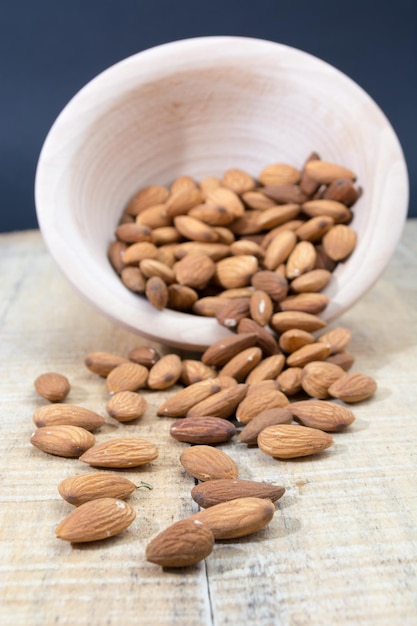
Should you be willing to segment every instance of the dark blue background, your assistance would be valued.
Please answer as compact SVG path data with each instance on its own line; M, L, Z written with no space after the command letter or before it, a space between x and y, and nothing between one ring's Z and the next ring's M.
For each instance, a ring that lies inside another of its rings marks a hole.
M33 196L34 176L40 149L51 124L68 101L81 87L98 73L121 59L151 46L182 38L211 35L238 35L268 39L296 47L322 58L350 76L369 93L389 118L400 140L407 160L411 185L410 215L417 215L416 183L417 105L417 0L344 0L258 0L252 3L241 0L180 1L157 0L14 0L2 3L0 15L0 232L37 227Z

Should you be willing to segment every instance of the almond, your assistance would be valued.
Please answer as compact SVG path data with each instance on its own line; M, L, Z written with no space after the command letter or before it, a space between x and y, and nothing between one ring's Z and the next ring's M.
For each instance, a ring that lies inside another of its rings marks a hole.
M106 410L109 416L120 422L128 422L136 419L142 416L147 407L147 402L144 397L135 392L129 391L120 391L110 397L106 405Z
M152 306L158 310L163 310L167 306L169 297L168 289L166 284L163 279L159 276L153 276L147 280L145 287L145 294L148 300Z
M209 225L197 218L189 215L180 215L174 218L174 224L177 229L185 238L193 241L206 242L206 243L215 242L219 239L217 232Z
M259 181L264 185L296 184L300 179L300 172L293 166L283 163L269 164L261 170L258 177Z
M306 393L312 397L320 399L325 399L329 397L329 387L342 376L344 375L344 370L336 364L315 360L313 360L304 366L302 373L301 382L302 387Z
M184 417L191 408L198 403L221 390L220 381L216 378L210 378L192 384L168 398L157 410L157 414L161 416L172 417Z
M318 337L317 341L325 343L329 347L332 355L333 354L340 352L346 349L350 342L352 333L349 329L341 327L336 327L322 334Z
M254 346L257 340L257 335L251 331L247 333L240 333L236 335L231 335L223 339L218 340L209 346L203 353L201 357L202 362L207 365L218 368L220 368L233 358L236 355L247 348Z
M264 210L273 207L276 203L259 190L244 192L241 197L245 204L251 209L260 210Z
M327 433L318 429L295 425L284 424L269 426L260 433L258 437L258 446L264 452L275 458L284 459L288 459L312 455L320 452L332 445L333 441L332 437Z
M193 519L185 519L173 524L157 535L146 547L146 558L148 561L167 568L179 568L193 565L204 559L211 553L214 543L214 536L211 530L199 520Z
M256 481L233 479L217 479L198 484L191 490L191 496L198 505L205 509L223 502L226 502L240 498L249 497L268 499L274 502L281 498L285 491L284 487Z
M192 207L196 206L202 202L204 198L200 189L195 187L193 188L183 188L171 194L165 203L165 209L166 215L170 218L174 218L179 215L185 215Z
M235 218L234 213L229 209L223 206L219 206L206 202L192 208L188 213L189 216L196 218L209 225L214 226L225 226L231 223Z
M306 345L291 353L287 358L286 362L289 367L303 367L312 361L320 361L325 359L330 353L330 348L323 343L315 342L314 343Z
M237 439L240 443L244 443L248 445L255 445L257 442L257 438L260 432L268 426L279 424L288 424L292 422L292 414L288 407L277 407L275 408L268 408L255 415L245 426L241 431Z
M376 392L377 384L373 378L367 375L360 373L344 373L344 375L339 378L329 387L328 391L329 395L339 399L347 403L353 403L362 401L369 398Z
M120 274L124 266L124 264L122 260L122 256L127 247L126 243L116 240L111 242L108 249L108 258L111 265L117 274Z
M322 290L328 283L331 277L331 272L324 269L315 269L305 273L291 281L291 290L297 293L312 292L317 292Z
M208 445L196 445L187 448L180 454L180 461L185 470L195 478L199 480L204 481L222 478L238 478L238 468L235 462L226 453L221 450Z
M352 180L356 180L356 176L352 171L341 165L320 160L311 160L305 164L305 170L310 178L321 184L329 184L338 179L345 178Z
M357 235L350 227L343 224L338 224L332 227L324 236L322 241L324 250L331 259L335 261L343 261L352 253L356 245Z
M221 243L204 243L189 241L176 245L175 252L177 258L181 259L185 256L191 254L204 254L215 262L224 258L230 254L230 249L228 245Z
M288 290L288 284L287 280L274 271L266 270L261 270L252 277L252 285L257 290L261 290L267 293L274 302L279 302L286 297Z
M103 377L107 377L110 372L116 367L122 363L126 363L129 359L105 352L93 352L95 353L90 353L85 357L84 362L85 366L91 371L96 374Z
M261 188L264 195L275 201L276 204L289 204L287 203L301 204L308 199L303 190L301 190L298 184L293 184L283 183L285 184L267 185Z
M86 502L75 509L59 524L56 530L56 534L57 538L75 543L95 541L105 539L117 535L128 527L134 520L136 516L135 512L132 507L122 500L116 498L106 497Z
M187 175L181 175L171 184L170 189L171 194L174 195L179 192L185 190L196 189L198 186L195 180L191 176Z
M230 250L231 254L236 256L241 255L251 255L255 256L259 259L263 259L265 254L264 249L255 241L248 239L238 239L240 240L233 241L230 245Z
M263 263L266 269L271 270L275 270L280 264L285 262L297 243L297 237L293 230L284 230L275 235L267 246Z
M40 427L33 433L30 440L32 444L44 452L53 455L70 458L75 458L79 457L95 444L95 437L87 430L78 426L62 424Z
M182 237L178 231L174 226L160 226L162 227L153 228L151 231L151 239L152 243L159 247L163 246L167 244L172 244L180 242L182 239ZM158 254L155 258L156 261L158 258ZM162 263L164 260L159 259Z
M192 254L188 254L174 265L174 269L177 282L192 288L201 289L210 281L216 270L216 266L213 260L208 255L199 253L194 253Z
M128 354L128 358L135 363L137 363L146 367L149 369L160 359L160 355L154 348L145 346L138 346L138 347L131 349Z
M344 371L348 371L352 366L355 360L352 354L345 350L334 354L330 356L326 359L327 362L336 364L344 370Z
M122 269L120 275L123 285L133 292L142 294L145 293L146 287L146 279L139 267L127 266Z
M329 297L323 294L319 293L306 292L285 298L286 299L280 301L280 309L283 311L301 311L313 314L319 314L326 308L330 301Z
M158 203L143 210L136 218L136 223L139 224L150 227L151 229L162 228L173 225L171 218L167 215L165 205L164 203Z
M351 216L351 212L348 207L340 202L328 199L318 199L305 202L302 206L303 212L315 219L330 218L332 219L334 223L342 223L350 221ZM328 229L328 224L325 229L326 233Z
M135 391L145 386L148 378L149 371L145 366L128 361L116 366L108 375L106 379L106 386L107 392L111 395L120 391Z
M181 383L187 386L206 379L211 379L216 377L217 373L215 369L205 364L201 360L195 359L182 359L182 367L180 379Z
M310 241L301 241L295 245L287 260L286 267L286 275L288 279L294 279L301 275L314 269L317 255L315 247Z
M222 368L219 373L219 375L231 376L241 383L247 376L262 359L262 350L256 346L252 346L242 351L227 362Z
M293 203L289 203L273 207L262 212L256 217L255 223L258 228L258 232L274 228L296 218L300 212L300 205Z
M274 310L274 306L271 297L263 290L259 289L255 289L252 294L249 303L250 316L259 324L262 326L266 326L268 324L269 320L272 315Z
M335 221L332 217L324 215L320 215L311 218L305 222L296 229L295 234L299 239L309 241L315 243L321 240L324 234L333 226Z
M206 199L208 202L218 206L222 206L231 212L237 218L243 215L244 211L245 211L244 206L238 195L233 191L224 187L217 187L217 188L210 189L206 195Z
M251 384L270 379L275 379L281 372L285 364L285 357L281 354L276 354L265 358L250 372L245 381L247 384Z
M80 461L88 464L93 467L128 468L137 467L154 461L158 456L158 450L156 446L147 440L138 438L119 437L95 445L80 456Z
M324 190L323 197L325 199L335 200L344 204L349 207L354 204L360 195L361 191L360 189L355 187L351 179L341 178L336 180L335 180Z
M193 515L189 519L201 521L203 525L211 529L216 540L230 539L242 537L249 535L258 531L265 527L271 520L275 512L275 507L273 503L266 499L254 497L243 497L214 505Z
M61 403L46 405L37 409L33 416L33 422L39 427L64 424L81 427L89 431L93 431L101 427L105 422L104 418L95 412L85 408L69 404Z
M167 306L172 309L182 311L190 311L198 300L198 293L193 289L185 285L175 283L168 286L168 301Z
M294 416L302 425L313 428L317 428L326 432L337 432L352 424L355 418L353 414L348 408L336 403L322 400L308 400L295 402L290 405L289 409Z
M241 424L246 424L263 410L270 408L281 408L286 407L289 403L289 399L281 392L277 388L269 390L265 388L262 393L250 393L240 402L236 410L236 417Z
M257 323L256 321L249 318L243 318L239 323L237 328L238 336L242 334L255 334L256 338L256 343L261 349L264 356L276 354L280 352L278 345L271 332Z
M177 354L171 353L173 354L167 354L161 357L152 367L149 371L149 374L147 380L147 388L155 390L163 390L171 387L179 380L182 370L182 363L180 358Z
M170 429L170 435L175 439L182 442L196 444L212 444L227 442L236 434L236 428L232 423L224 419L210 416L202 416L198 417L193 417L183 418L175 422Z
M255 181L251 175L244 171L238 168L233 168L225 171L223 177L221 181L222 186L232 190L234 192L239 195L248 192L252 191L255 187Z
M150 185L142 189L136 194L132 198L129 202L126 209L129 214L135 216L141 213L145 209L154 205L165 202L168 197L169 193L168 189L162 186L156 185Z
M275 313L271 318L270 323L271 327L278 333L282 333L288 330L296 328L302 330L304 330L310 333L323 328L326 326L326 322L317 316L305 312L289 311Z
M52 402L62 402L68 394L70 390L70 384L68 379L62 374L54 372L48 372L40 375L34 380L34 386L37 393L42 397Z
M313 335L307 331L296 328L292 328L280 334L279 341L279 346L284 352L288 353L292 353L305 346L313 343L315 339Z
M232 386L224 388L203 400L193 405L187 412L187 417L196 417L209 415L226 419L232 416L236 408L246 394L247 390L247 385L243 384L237 384Z
M302 378L302 374L303 368L297 367L287 367L277 378L278 389L283 392L287 396L291 396L296 394L301 391L302 387L301 382Z
M87 474L80 474L69 477L60 482L58 486L58 490L62 498L74 506L78 506L90 500L107 497L125 499L137 489L135 484L123 476L108 473L100 471Z
M135 264L140 263L144 259L154 258L157 252L157 248L153 243L145 241L141 241L130 245L125 251L122 255L122 259L125 264Z
M143 259L139 264L139 268L144 277L148 279L154 276L158 276L167 286L175 281L175 273L173 269L164 263L154 258L150 259Z
M240 255L227 258L225 258L217 262L216 271L216 277L220 285L225 288L234 288L249 285L252 277L258 271L258 259L252 255Z
M224 299L224 304L217 309L216 316L218 323L227 328L233 329L237 326L240 320L249 315L250 300L246 297L242 298L234 298L230 300Z

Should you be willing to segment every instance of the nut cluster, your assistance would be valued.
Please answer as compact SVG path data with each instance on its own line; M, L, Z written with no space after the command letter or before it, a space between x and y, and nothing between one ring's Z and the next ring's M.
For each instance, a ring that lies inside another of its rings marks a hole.
M342 166L322 160L313 152L300 170L285 163L272 164L263 168L257 179L238 168L227 170L222 178L208 177L198 182L186 175L177 178L169 188L159 185L150 185L137 192L127 204L108 250L110 262L127 288L146 297L153 306L160 310L166 307L203 316L216 317L220 324L234 329L242 318L249 317L264 327L269 324L276 331L285 322L282 313L294 311L317 315L325 309L330 299L321 292L326 286L337 264L347 259L356 246L356 233L349 225L353 217L352 208L361 192L355 183L356 174Z
M346 260L355 247L356 236L350 226L353 205L360 194L353 172L311 154L300 171L284 163L266 166L256 180L239 169L228 170L221 180L211 177L197 183L186 175L176 180L170 188L154 185L141 190L129 201L108 252L111 263L129 289L145 295L158 310L167 307L213 317L230 330L229 336L212 344L197 358L184 358L174 352L162 355L150 347L138 346L123 356L102 352L89 353L83 362L88 369L104 379L107 415L121 424L140 419L148 408L145 392L176 389L155 411L160 418L174 418L169 435L182 444L178 462L197 482L190 495L201 508L199 512L166 528L147 545L146 559L163 567L182 567L196 563L210 555L216 540L243 537L261 529L273 519L275 503L285 493L285 487L239 478L239 468L230 455L215 445L237 443L282 460L320 454L333 444L332 433L344 431L356 419L349 406L369 398L376 392L376 382L365 374L350 371L355 359L349 351L351 332L340 326L329 330L320 315L329 302L322 292L338 262ZM132 468L153 463L160 453L151 441L134 437L115 437L97 443L94 433L107 421L94 411L62 402L70 391L69 381L62 375L51 371L35 379L36 392L51 403L36 410L33 419L37 427L30 442L48 454L77 458L98 471L68 477L57 487L62 497L76 508L57 526L57 537L73 542L101 540L124 531L135 519L135 510L125 501L137 488L131 480L102 469Z

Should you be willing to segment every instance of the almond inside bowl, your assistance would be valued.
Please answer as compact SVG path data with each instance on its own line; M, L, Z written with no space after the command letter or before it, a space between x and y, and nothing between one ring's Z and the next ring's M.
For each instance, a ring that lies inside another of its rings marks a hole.
M141 52L111 67L89 82L67 105L52 126L41 152L36 175L35 194L39 225L47 245L57 264L79 293L104 314L133 331L146 337L178 348L201 350L231 332L212 319L170 310L157 311L146 299L127 290L111 266L106 253L122 213L132 194L148 184L168 185L183 173L200 180L208 175L221 177L226 169L241 168L256 177L266 164L281 162L300 168L313 150L324 160L339 163L355 172L363 193L355 205L352 226L358 237L355 253L337 267L325 292L332 300L321 316L330 321L345 312L372 286L386 266L400 238L408 207L408 176L402 150L391 125L376 103L351 79L323 61L294 48L262 40L234 37L204 37L169 43Z

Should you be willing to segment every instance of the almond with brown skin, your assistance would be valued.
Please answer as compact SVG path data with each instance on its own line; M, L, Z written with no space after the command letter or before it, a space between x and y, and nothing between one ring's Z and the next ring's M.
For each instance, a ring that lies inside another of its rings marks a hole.
M265 527L271 520L275 512L275 507L273 503L267 499L252 497L243 497L214 505L193 515L189 519L201 521L206 526L211 529L216 540L230 539L242 537L249 535L258 531Z
M265 389L263 390L262 394L254 393L250 393L240 402L236 410L236 417L241 424L246 424L262 411L268 408L281 408L286 407L289 403L289 399L281 392L276 388L271 390Z
M173 354L167 354L161 357L152 367L149 371L149 374L146 382L148 389L159 390L167 389L171 387L179 380L182 370L182 364L181 359L177 354L171 353Z
M181 259L190 254L204 254L215 262L224 258L230 254L230 246L223 243L207 243L188 241L178 244L175 248L175 254L177 259Z
M88 464L93 467L99 467L118 468L120 469L138 467L153 461L158 457L158 450L156 446L148 440L137 438L119 437L97 444L92 447L79 457L81 461Z
M244 443L248 445L255 445L257 442L257 438L260 432L269 426L279 424L288 424L292 422L293 417L288 407L278 407L274 408L269 408L265 409L253 417L245 426L241 431L237 439L240 443Z
M131 421L137 419L143 415L147 407L147 400L138 393L130 391L121 391L112 395L107 402L106 406L106 410L110 417L111 417L122 423Z
M276 206L259 213L256 218L255 223L258 229L258 232L274 228L296 218L300 212L300 208L299 204L293 203L289 203Z
M163 310L168 305L169 295L168 288L166 284L163 279L159 276L153 276L146 281L145 289L145 293L146 297L151 305L158 310Z
M166 568L180 568L190 566L195 564L206 558L212 551L214 543L214 536L209 527L198 520L194 519L185 519L173 524L157 535L146 547L146 559L151 562Z
M247 385L243 384L237 384L223 389L192 406L188 411L186 417L196 417L210 415L227 419L232 416L236 408L245 396L247 391Z
M333 261L343 261L352 253L356 245L357 240L357 236L354 230L348 226L343 224L338 224L334 226L324 235L322 243L325 252Z
M301 382L302 378L302 374L303 368L297 367L287 367L277 378L278 389L283 392L287 396L291 396L296 394L300 392L302 388Z
M344 373L344 375L338 378L328 389L329 395L347 403L356 403L368 399L376 392L377 384L373 378L367 375L360 373Z
M346 349L350 342L352 334L350 330L346 328L340 327L335 327L320 335L317 339L317 341L322 342L329 346L332 355L333 354L340 352Z
M324 190L323 197L325 199L335 200L344 204L349 207L354 204L362 191L353 184L352 180L344 178L341 178L334 181Z
M281 372L285 364L285 357L281 354L276 354L265 358L250 372L245 381L248 384L258 383L264 380L275 379Z
M161 404L157 410L157 415L169 417L184 417L191 408L203 400L215 394L221 390L221 385L217 377L198 381L179 391L175 394L169 397L166 401Z
M158 203L147 208L142 211L136 218L136 223L139 224L150 227L152 229L167 227L172 225L171 218L166 214L165 203Z
M284 459L296 458L316 454L322 451L332 445L333 441L332 437L327 433L318 429L297 425L286 424L270 426L263 430L258 437L258 447L264 452L275 458Z
M274 302L279 302L285 298L288 292L288 284L287 280L274 271L266 270L261 270L252 277L252 285L257 290L261 290L267 293Z
M184 190L196 189L198 186L195 180L191 176L187 175L181 175L172 183L170 187L170 191L172 195Z
M121 280L125 287L136 293L140 293L141 294L145 293L146 287L146 279L139 267L127 266L122 269L120 275Z
M95 444L95 439L94 435L85 429L78 426L59 424L61 425L55 425L40 427L33 433L30 440L32 444L44 452L53 455L69 458L75 458L79 457Z
M218 375L215 369L201 362L201 360L193 359L183 359L181 372L180 381L185 387L203 380L215 378Z
M256 338L256 343L261 349L264 356L276 354L280 352L277 342L275 338L270 331L258 324L256 321L249 318L243 318L239 323L237 329L238 336L248 333L251 334L255 334Z
M301 379L301 385L305 392L312 397L320 399L325 399L329 397L329 387L344 375L344 370L336 364L315 360L311 360L303 369Z
M247 376L262 359L262 350L255 345L244 350L235 356L223 366L219 373L219 375L231 376L239 382L244 381Z
M301 204L307 200L308 198L302 189L301 190L298 184L293 184L283 183L285 184L267 185L261 188L264 195L275 201L275 204Z
M255 181L252 176L243 170L236 168L232 168L225 171L221 182L222 186L232 190L239 195L251 191L255 188Z
M231 457L221 450L209 445L197 445L186 448L180 455L180 461L185 470L195 478L202 481L205 481L222 478L234 479L238 477L238 467Z
M350 180L356 180L356 175L352 171L345 167L338 164L321 160L311 160L305 164L305 170L309 177L321 184L329 184L338 179L342 178L346 178Z
M301 241L296 244L289 256L286 263L286 275L288 279L294 279L301 275L314 269L317 255L315 247L310 241Z
M201 289L207 284L214 274L216 270L216 266L213 260L208 255L200 253L195 253L191 254L188 254L174 265L174 269L177 282L192 288Z
M236 335L233 334L228 337L218 340L209 346L202 354L201 359L204 364L217 368L220 368L236 355L242 351L252 346L254 346L257 340L257 335L253 332L243 332Z
M292 328L280 334L279 341L279 346L284 352L289 354L294 352L306 345L312 344L315 340L314 335L304 330L296 328Z
M186 214L191 208L200 204L203 200L203 196L201 190L195 187L193 188L183 188L171 194L165 203L165 209L166 215L170 218L174 218L177 216Z
M46 405L37 409L33 416L33 422L39 427L63 424L81 427L89 431L93 431L101 427L105 422L104 418L95 412L85 408L69 404L60 403Z
M334 224L334 220L331 216L322 215L313 217L305 222L296 229L295 234L299 240L309 241L315 243L321 240L323 236Z
M103 377L107 377L110 372L116 367L122 363L125 363L129 360L123 357L106 352L93 352L95 353L90 353L85 357L84 362L85 366L91 371L96 374Z
M143 259L139 264L139 268L146 280L154 276L158 276L167 286L175 282L175 272L171 267L155 258L151 258L149 259Z
M323 343L315 342L314 343L306 345L291 353L287 358L286 362L289 367L303 367L314 360L315 362L324 360L330 353L330 348Z
M248 239L238 239L240 240L233 241L230 245L230 250L231 254L236 256L241 255L251 255L256 256L261 261L264 257L265 253L262 247L255 241Z
M241 197L245 204L249 209L260 210L264 210L271 207L275 206L276 202L269 198L263 193L259 190L254 191L244 192Z
M280 302L280 309L283 311L300 311L309 313L317 316L320 313L326 308L330 301L329 297L324 294L318 293L308 292L290 296Z
M132 223L128 223L120 224L117 228L115 232L116 237L121 240L129 244L136 243L142 241L151 241L151 229L147 226L141 225L134 222Z
M236 219L244 214L245 208L237 193L224 187L218 187L210 190L206 195L206 199L208 202L218 206L222 206L233 213Z
M274 306L271 297L263 290L259 289L255 289L249 301L249 307L250 317L262 326L266 326L274 311Z
M151 241L158 247L163 246L167 244L172 244L180 242L183 239L177 229L173 226L162 226L157 228L153 228L151 231ZM154 259L163 262L163 259L158 259L158 254ZM171 267L171 264L168 265Z
M342 368L345 372L349 370L352 366L355 360L352 354L346 350L338 352L330 356L326 359L327 362L335 364Z
M285 262L297 243L297 237L293 230L284 230L273 237L266 249L263 263L266 269L271 270L275 270L280 264Z
M223 206L219 206L206 202L192 208L188 213L189 217L194 217L211 226L225 226L231 223L235 218L234 213L229 209Z
M210 445L227 442L235 435L236 429L234 425L227 420L221 418L209 416L202 416L198 417L193 417L183 418L173 423L170 429L170 435L175 439L182 442L193 444L206 444Z
M190 311L198 300L198 294L196 290L190 287L176 283L168 285L168 300L167 307L175 310L184 311Z
M216 279L223 288L235 288L245 286L250 284L252 276L258 271L258 258L252 255L240 255L222 259L217 262L216 271Z
M307 202L302 205L303 212L310 216L312 218L318 219L325 218L331 218L336 224L350 221L351 216L351 212L347 206L337 201L326 199L315 199ZM326 230L327 233L328 228Z
M148 378L149 372L145 366L128 361L116 366L108 375L106 379L106 389L109 394L113 394L122 391L135 391L145 386Z
M108 258L111 265L117 274L120 274L125 265L122 260L122 256L127 247L126 243L116 240L111 242L108 249Z
M230 300L224 299L224 304L217 309L216 316L218 323L227 328L234 329L238 324L240 320L249 315L250 303L250 299L246 297L242 298L235 298Z
M324 269L315 269L298 277L291 282L291 290L297 293L312 292L321 291L328 283L331 277L331 272Z
M141 241L130 245L125 251L122 256L122 259L125 264L138 264L144 259L150 258L154 258L157 252L157 248L153 243L145 241Z
M291 403L289 409L294 416L302 425L313 428L317 428L326 432L337 432L344 429L354 422L355 416L348 408L336 403L322 400L308 400Z
M278 163L274 164L271 164L264 167L259 174L258 178L261 183L266 186L269 185L294 184L298 183L300 179L300 171L294 167L285 163Z
M132 197L128 204L126 209L129 214L135 216L141 213L144 209L158 204L163 203L167 200L169 193L168 189L162 186L156 185L152 185L145 187Z
M282 333L288 330L296 328L302 330L304 330L310 333L323 328L326 326L326 322L322 319L315 315L304 312L294 311L285 311L276 313L272 316L270 323L271 327L278 333Z
M37 377L34 382L34 386L37 393L42 397L52 402L62 402L68 394L70 390L70 384L68 378L61 374L54 372L46 372Z
M160 355L154 348L145 346L139 346L129 351L128 356L129 360L144 366L149 369L160 359Z
M79 506L84 503L91 500L100 498L109 497L122 499L126 498L135 491L136 487L134 483L123 476L100 471L87 474L80 474L69 477L60 482L58 486L58 490L62 498L74 506Z
M195 217L191 217L190 215L179 215L174 218L174 225L183 237L190 240L209 243L218 241L219 237L214 228Z
M253 497L271 500L273 503L281 498L285 492L284 487L261 482L237 479L217 479L198 484L191 490L191 496L198 505L205 509L218 504L245 497Z
M75 543L87 542L105 539L117 535L128 527L134 520L136 516L135 512L131 506L124 501L116 498L106 497L86 502L75 509L65 518L61 521L56 530L56 534L57 538Z

